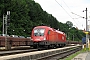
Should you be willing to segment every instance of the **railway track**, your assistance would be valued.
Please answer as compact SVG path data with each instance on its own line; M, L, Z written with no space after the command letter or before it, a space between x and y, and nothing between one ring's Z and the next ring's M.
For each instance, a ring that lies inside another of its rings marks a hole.
M17 53L15 52L15 54L7 55L7 56L0 56L0 59L2 59L2 60L9 60L10 59L10 60L16 59L16 60L18 59L18 60L34 60L35 58L36 60L50 60L51 59L52 60L63 58L71 54L70 54L75 52L78 51L77 49L81 48L81 46L70 46L70 47L57 48L57 49L41 50L42 51L32 50L30 49L30 50L26 50L26 51L24 51L21 53L22 50L19 51L19 52L17 52ZM17 53L19 53L18 55ZM11 52L11 53L13 53ZM20 52L20 53L19 52ZM10 54L10 53L9 54Z
M35 49L28 47L30 48L27 47L25 48L16 48L9 50L1 50L0 52L0 56L3 56L16 54L24 53L37 51L46 50L46 48L41 48Z
M12 55L15 54L26 53L27 52L38 51L38 49L27 49L25 50L17 50L5 51L0 51L0 56Z
M44 58L40 59L37 60L58 60L63 59L70 55L75 53L76 52L81 50L83 48L79 47L81 48L75 48L68 50L62 52L62 53L49 56L48 56Z
M22 53L31 52L37 51L46 50L45 48L41 48L35 49L29 47L25 47L21 48L23 47L17 47L19 48L15 48L8 51L6 50L1 50L0 52L0 56L3 56L16 54ZM67 47L72 45L66 45L68 46L64 46ZM73 44L72 46L74 46ZM62 48L64 48L63 46ZM48 48L48 50L49 50L49 49Z

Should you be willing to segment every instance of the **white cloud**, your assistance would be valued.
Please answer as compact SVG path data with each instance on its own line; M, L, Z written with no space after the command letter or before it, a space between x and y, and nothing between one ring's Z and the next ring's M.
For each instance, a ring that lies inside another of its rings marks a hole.
M84 19L80 17L75 15L76 14L80 15L81 16L85 16L86 13L85 12L81 12L86 9L87 6L88 10L89 13L90 9L89 6L90 8L90 1L88 0L33 0L36 2L40 4L43 10L47 11L48 13L54 15L52 16L56 17L56 19L60 22L65 23L67 21L71 21L74 25L80 29L84 29L86 26L85 21L86 23L85 19ZM76 13L74 14L70 13L72 12ZM77 19L71 19L73 18L79 18ZM87 15L90 16L90 14Z

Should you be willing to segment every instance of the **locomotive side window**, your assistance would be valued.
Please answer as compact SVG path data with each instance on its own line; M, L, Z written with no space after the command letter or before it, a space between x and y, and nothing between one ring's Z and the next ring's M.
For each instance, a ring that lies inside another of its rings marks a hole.
M34 29L34 36L44 36L44 33L45 29L37 28L38 29Z
M48 36L50 33L50 29L48 32Z

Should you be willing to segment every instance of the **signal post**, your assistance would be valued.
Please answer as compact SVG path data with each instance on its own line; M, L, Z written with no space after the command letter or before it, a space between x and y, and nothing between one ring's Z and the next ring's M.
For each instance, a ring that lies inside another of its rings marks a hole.
M7 30L10 23L10 11L7 11L7 15L3 15L3 34L5 34L5 47L6 50L10 50L11 48L11 46L8 39L7 34ZM5 33L4 32L5 29Z

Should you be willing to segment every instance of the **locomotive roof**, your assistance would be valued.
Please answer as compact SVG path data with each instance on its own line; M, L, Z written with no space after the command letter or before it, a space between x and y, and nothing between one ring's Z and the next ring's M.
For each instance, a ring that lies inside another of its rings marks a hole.
M47 26L38 26L33 29L40 28L44 28L53 29Z
M38 26L33 29L40 28L48 28L50 30L63 34L66 34L64 32L56 30L56 29L46 26Z

